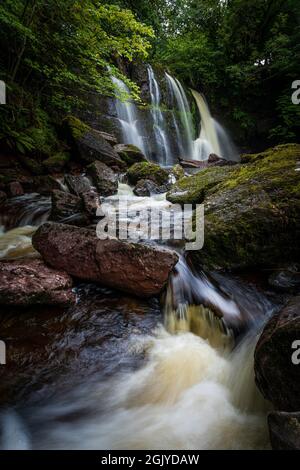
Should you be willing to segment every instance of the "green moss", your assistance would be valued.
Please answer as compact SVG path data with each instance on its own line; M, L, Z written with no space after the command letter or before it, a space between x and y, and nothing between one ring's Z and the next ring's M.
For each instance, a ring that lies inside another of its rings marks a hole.
M70 160L70 154L68 153L63 152L59 152L54 155L43 161L43 165L47 171L52 172L61 171L64 167Z
M143 162L147 162L146 158L138 147L137 147L133 145L129 144L124 145L120 144L115 149L117 152L119 156L127 165L127 166L131 166L136 163Z
M196 265L209 268L237 268L262 265L267 266L283 262L297 262L300 257L300 176L297 169L300 158L300 145L293 144L276 147L260 154L256 154L250 162L236 166L226 174L213 180L211 171L200 172L196 177L186 178L178 182L181 188L186 185L188 194L193 194L192 189L203 190L202 195L205 207L205 238L203 250L190 253Z
M148 162L139 162L131 166L127 172L127 176L130 183L135 184L142 179L146 179L151 180L158 184L158 185L162 185L167 183L169 178L168 172L156 164Z
M64 119L64 123L68 128L71 133L72 137L77 140L77 139L81 139L86 133L90 131L90 127L75 116L69 115Z
M171 190L167 194L167 200L173 203L186 204L191 204L202 203L206 195L211 191L229 175L232 171L232 167L214 167L203 170L192 176L182 178L172 186Z
M177 164L172 168L171 173L176 179L177 181L185 176L185 173L183 167L179 164Z

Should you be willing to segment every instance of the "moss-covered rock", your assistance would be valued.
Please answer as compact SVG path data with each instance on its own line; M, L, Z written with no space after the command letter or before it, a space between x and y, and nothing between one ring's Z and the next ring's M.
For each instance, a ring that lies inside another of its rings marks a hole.
M140 179L150 180L154 182L158 185L163 185L168 183L169 177L168 172L156 164L148 162L140 162L133 165L128 169L127 174L128 179L131 184L136 184Z
M119 157L129 166L133 165L135 163L140 162L147 161L146 157L145 156L139 148L134 145L128 144L119 144L114 146L114 150L118 153Z
M63 152L59 152L54 155L43 161L43 165L47 172L52 173L60 172L66 165L70 160L70 154L68 153Z
M91 163L97 161L101 162L115 170L126 170L127 166L119 156L109 141L104 137L102 132L90 127L77 118L72 116L70 116L65 119L65 125L69 139L69 143L73 146L76 153L80 160Z
M184 204L193 204L202 203L206 195L214 190L220 182L227 178L232 170L232 167L216 167L207 169L201 171L195 175L181 178L177 183L175 183L167 194L167 200L173 203Z
M297 163L300 159L300 145L293 144L276 147L249 158L249 162L233 167L215 168L207 169L189 178L184 178L177 183L167 196L172 202L189 203L205 203L205 238L203 250L191 252L191 256L196 265L217 268L239 268L262 265L272 265L283 262L298 261L300 256L299 238L300 234L300 174L297 168ZM181 192L176 196L179 187Z
M185 172L183 167L179 164L176 164L171 170L171 175L173 175L174 176L177 181L185 176Z
M75 116L70 115L65 118L63 122L68 131L69 131L74 139L81 139L90 129L90 127Z

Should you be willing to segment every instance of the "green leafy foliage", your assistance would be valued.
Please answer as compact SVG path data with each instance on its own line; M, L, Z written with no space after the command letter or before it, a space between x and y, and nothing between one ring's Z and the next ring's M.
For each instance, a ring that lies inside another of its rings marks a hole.
M10 145L22 152L37 150L47 155L54 142L50 121L59 122L62 115L70 113L74 107L84 104L85 94L91 91L113 96L115 90L110 78L111 72L124 79L131 89L133 97L137 99L139 90L135 84L121 74L117 66L119 60L131 61L137 58L146 58L150 47L150 40L154 34L152 28L139 22L130 10L122 9L116 5L110 5L100 0L63 0L2 0L0 7L0 38L1 42L0 61L0 78L6 82L8 87L9 102L1 112L0 137ZM46 110L41 121L40 109Z

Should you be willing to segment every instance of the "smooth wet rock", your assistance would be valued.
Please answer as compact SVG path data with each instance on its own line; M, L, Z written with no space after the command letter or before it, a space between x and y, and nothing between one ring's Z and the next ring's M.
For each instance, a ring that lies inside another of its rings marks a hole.
M33 245L49 265L67 272L71 275L82 280L91 281L142 297L148 297L159 294L166 285L171 271L178 260L178 254L166 249L114 239L99 240L94 231L56 223L46 223L39 228L33 237Z
M88 179L85 177L81 175L71 175L67 174L64 178L65 183L71 193L77 196L80 196L85 193L90 191L91 189L91 185Z
M114 149L122 160L129 166L130 166L138 162L148 161L147 160L147 159L140 149L136 146L131 144L119 144L114 146Z
M117 140L116 136L111 133L106 132L97 130L99 131L98 132L101 136L102 137L109 143L113 146L117 144Z
M59 190L56 190L52 192L51 202L52 200L52 206L50 216L50 220L78 225L87 225L89 222L88 217L84 214L83 205L82 199L78 196Z
M112 195L116 193L118 189L118 178L116 173L110 168L102 162L94 162L88 166L86 170L97 190L101 196L108 196Z
M168 184L169 180L169 176L168 172L156 164L148 162L139 162L141 163L136 163L129 168L126 174L128 179L130 183L135 185L140 180L144 179L151 180L159 186L166 184Z
M94 218L96 217L96 214L97 210L100 206L98 194L93 191L88 191L90 192L82 193L81 197L83 204L84 212L86 212L89 217Z
M75 303L75 296L72 290L72 279L67 273L47 267L42 260L36 259L32 260L21 260L10 262L0 262L0 305L26 306L31 305L66 305Z
M278 411L269 413L268 418L268 423L271 443L273 450L300 450L300 412L289 413L283 412Z
M85 162L90 162L99 161L115 169L121 170L126 168L126 166L112 146L101 134L101 132L91 128L75 117L70 116L65 120L65 124L70 134L79 154L81 159Z
M215 166L227 166L236 165L238 162L234 160L229 160L221 157L213 153L209 155L207 162L208 167Z
M275 290L279 292L296 294L300 292L300 272L299 265L294 264L289 266L284 269L275 271L276 272L272 273L268 280L269 285Z
M255 352L255 372L256 384L265 398L272 402L275 408L281 411L296 411L300 410L300 309L300 295L291 300L281 312L273 316L267 323L258 341Z
M135 195L142 197L148 197L154 194L157 194L164 193L168 190L166 186L159 186L154 182L151 180L139 180L135 187L133 191Z
M205 216L205 238L203 249L189 253L196 267L210 269L238 269L259 266L274 268L290 262L300 262L300 197L299 174L296 170L296 163L300 157L300 145L290 144L276 147L268 150L244 164L208 168L193 176L184 178L175 183L167 195L169 202L182 204L186 203L199 204L204 202Z
M20 182L14 181L16 182L11 182L8 186L8 191L10 196L13 197L20 196L24 194L24 190Z

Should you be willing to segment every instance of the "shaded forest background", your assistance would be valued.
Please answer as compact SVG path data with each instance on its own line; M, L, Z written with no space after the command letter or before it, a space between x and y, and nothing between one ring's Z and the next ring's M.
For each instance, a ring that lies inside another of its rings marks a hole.
M138 86L122 75L120 63L144 61L175 74L185 85L204 92L214 113L234 132L233 138L254 149L279 143L299 141L300 105L291 104L292 82L300 78L300 9L298 0L153 0L118 0L107 2L99 0L2 0L0 8L0 79L7 83L8 104L0 107L0 146L21 153L49 156L62 150L58 130L64 116L85 105L83 97L90 89L112 97L115 92L110 77L110 72L123 79L130 88L135 99L140 100Z

